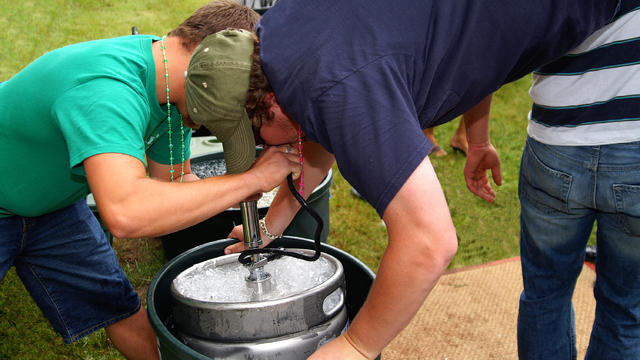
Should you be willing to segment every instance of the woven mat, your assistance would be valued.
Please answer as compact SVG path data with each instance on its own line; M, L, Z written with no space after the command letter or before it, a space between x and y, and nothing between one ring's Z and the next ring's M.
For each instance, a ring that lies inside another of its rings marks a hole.
M418 359L422 360L441 359L456 360L517 359L516 327L518 302L522 287L521 271L519 258L513 258L475 267L465 268L444 274L413 320L385 349L382 354L382 360L399 360ZM583 358L587 347L595 310L595 301L593 295L593 285L595 281L595 271L585 264L577 283L573 299L575 311L578 358Z

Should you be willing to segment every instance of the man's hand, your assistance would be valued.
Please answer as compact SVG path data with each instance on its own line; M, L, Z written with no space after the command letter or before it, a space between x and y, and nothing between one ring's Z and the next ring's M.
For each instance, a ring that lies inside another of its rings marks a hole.
M344 333L335 339L324 345L308 358L308 360L331 360L335 359L354 360L368 360L370 358L361 353L348 338L348 334Z
M469 143L469 148L465 165L464 174L468 189L473 193L486 201L493 203L495 200L495 193L488 179L487 170L491 170L493 180L499 187L501 184L500 159L496 150L491 143L475 144Z
M248 249L244 245L244 241L243 224L234 227L230 233L227 237L240 240L240 242L232 244L225 248L224 253L228 255L229 254L241 252ZM260 248L262 248L270 244L272 241L264 235L260 229L260 234L262 241Z
M289 173L293 173L293 178L296 179L300 176L301 170L297 149L289 145L283 145L279 146L271 146L263 150L261 154L248 172L256 176L262 185L261 192L267 192L273 190L276 186L280 185Z

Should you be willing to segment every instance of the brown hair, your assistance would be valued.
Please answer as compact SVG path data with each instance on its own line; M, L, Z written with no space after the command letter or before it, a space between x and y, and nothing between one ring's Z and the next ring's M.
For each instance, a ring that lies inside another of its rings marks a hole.
M207 36L228 28L238 28L254 32L256 24L260 18L259 14L249 7L241 4L234 0L215 0L203 6L196 11L176 28L169 32L168 36L174 36L182 38L182 46L189 51L193 50Z
M263 70L260 59L260 45L258 39L254 35L254 51L252 57L252 66L250 76L247 99L245 106L249 118L254 125L259 121L258 119L262 117L262 121L270 122L274 115L269 111L269 107L264 101L266 94L273 91Z

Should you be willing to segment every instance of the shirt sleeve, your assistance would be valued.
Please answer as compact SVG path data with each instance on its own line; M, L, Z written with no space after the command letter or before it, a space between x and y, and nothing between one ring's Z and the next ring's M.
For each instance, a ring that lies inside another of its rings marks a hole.
M345 178L375 209L382 216L388 205L407 179L427 155L432 146L422 131L405 72L397 62L386 56L363 67L333 86L310 103L309 115L311 119L311 126L317 140L329 151L334 153L341 173Z
M145 100L131 88L118 81L107 79L98 79L78 86L70 90L56 101L52 110L67 144L71 168L74 173L84 175L82 163L85 159L96 154L114 152L132 156L144 163L144 155L145 151L143 138L149 115L149 111Z

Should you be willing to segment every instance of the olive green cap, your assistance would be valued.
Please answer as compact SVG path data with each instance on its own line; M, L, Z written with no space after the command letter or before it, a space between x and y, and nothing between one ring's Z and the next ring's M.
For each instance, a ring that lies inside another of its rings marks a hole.
M230 175L248 170L255 160L256 146L250 121L245 109L254 47L254 41L251 33L244 30L229 30L221 31L206 37L194 51L187 70L185 94L189 115L193 122L204 126L222 142L227 171Z

